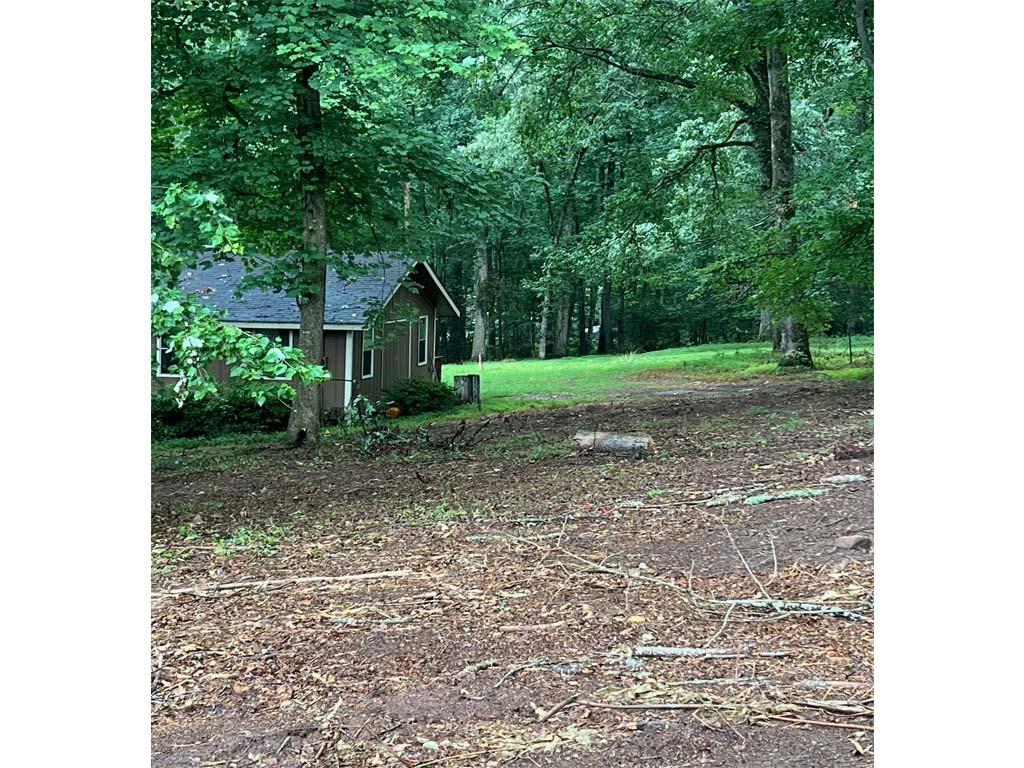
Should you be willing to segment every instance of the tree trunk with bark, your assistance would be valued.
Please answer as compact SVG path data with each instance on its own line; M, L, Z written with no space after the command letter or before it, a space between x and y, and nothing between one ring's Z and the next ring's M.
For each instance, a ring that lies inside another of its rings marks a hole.
M611 350L612 315L611 306L611 282L606 278L601 288L598 351L599 354L608 354Z
M869 31L869 26L867 15L866 0L854 0L856 24L863 60L873 74L874 70L873 42Z
M759 59L747 67L747 73L754 90L754 102L743 109L750 128L754 152L756 156L760 173L762 191L771 190L773 181L772 130L767 55L763 52Z
M542 303L538 347L538 357L545 360L547 357L549 318L550 313L551 293L550 289L546 289L543 298Z
M767 309L761 309L757 338L758 341L767 341L772 339L773 333L773 325L771 311Z
M300 180L302 191L302 241L303 251L299 279L301 295L298 301L300 316L299 346L308 362L317 363L323 362L323 336L328 242L326 220L326 169L322 158L317 156L315 147L323 128L320 93L309 83L318 70L315 65L300 70L296 92L297 113L296 136L303 149L304 159ZM294 380L295 397L287 428L288 442L297 446L308 440L320 440L322 400L322 387L320 383L306 383Z
M568 297L563 295L559 297L558 305L556 315L556 321L555 336L552 353L552 357L563 357L567 354L568 343L570 312L569 301Z
M788 79L788 57L780 48L769 47L766 58L767 62L772 139L772 188L776 210L776 219L787 253L795 252L797 245L794 235L789 231L788 224L795 211L792 199L792 192L795 181L795 166L793 149L791 100ZM807 331L791 316L787 315L780 321L779 344L779 365L784 366L813 366Z
M471 355L474 360L486 359L486 346L488 322L487 291L489 263L487 232L486 228L478 240L476 254L475 308L474 313L473 338Z
M573 436L572 441L578 450L604 452L637 457L642 457L654 453L655 448L654 441L648 435L636 435L612 433L596 431L579 431Z
M577 282L577 291L578 303L577 307L578 333L578 355L583 356L589 354L590 350L589 335L589 322L587 307L587 303L586 288L583 279L579 278Z
M617 332L616 336L617 346L617 350L620 355L625 353L625 286L622 286L619 295L619 311L617 317Z

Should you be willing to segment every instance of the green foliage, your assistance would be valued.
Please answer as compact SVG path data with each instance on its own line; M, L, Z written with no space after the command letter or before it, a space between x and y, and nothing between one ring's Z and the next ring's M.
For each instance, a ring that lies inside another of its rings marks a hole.
M422 441L423 436L420 432L403 433L394 421L387 418L384 413L384 406L380 403L376 403L361 395L354 397L345 414L345 428L355 433L356 448L365 455L378 455L389 448L407 444L411 442Z
M223 323L220 316L191 294L186 295L177 286L179 276L186 270L210 266L215 255L219 258L244 252L237 227L226 211L221 196L213 192L199 190L193 185L172 184L152 206L153 224L151 236L151 332L173 354L175 361L168 372L177 376L173 390L175 402L181 407L190 400L199 401L216 393L217 385L210 372L211 365L219 361L229 366L232 379L251 383L271 379L283 380L274 385L253 386L248 390L260 407L271 399L289 399L294 391L287 380L320 381L330 378L323 366L307 364L300 351ZM158 363L155 353L151 362L155 375Z
M312 158L323 165L329 238L328 267L344 277L355 273L349 252L393 249L431 262L464 313L443 323L440 350L449 362L467 359L471 334L484 334L490 358L535 357L545 317L549 353L585 355L597 349L603 304L612 323L602 334L614 353L753 339L761 309L792 315L815 333L870 333L873 313L873 82L856 30L854 3L829 0L661 3L631 0L514 4L470 0L356 3L265 0L206 3L159 0L153 3L153 160L155 200L178 184L174 212L157 217L173 254L229 250L249 269L248 283L302 299L310 294L300 266L326 257L302 250L302 173ZM757 149L758 65L767 45L789 55L796 171L792 216L783 237ZM304 71L320 99L325 127L319 136L307 138L295 101L296 81ZM282 364L303 372L301 360L236 345L235 356L254 373ZM196 365L185 362L183 394L208 392ZM188 335L173 335L174 352L198 362ZM482 243L490 273L478 284L475 262ZM565 349L553 349L557 323L569 331ZM371 319L384 341L383 307L374 306ZM488 315L483 328L472 328L477 307ZM226 351L206 340L201 353ZM866 3L869 37L873 2Z
M415 415L447 409L457 404L457 395L451 385L431 379L404 379L384 391L384 401L389 406L396 406L404 415Z
M237 529L228 536L213 536L213 551L216 556L226 558L232 558L240 554L251 552L262 554L276 554L281 540L288 533L286 528L273 523L269 523L261 528L244 526Z
M441 502L432 506L418 504L399 510L399 516L405 521L413 525L427 525L440 522L446 523L477 518L484 513L485 508L479 505L467 508L452 505L446 502Z
M207 438L250 433L278 433L286 427L290 411L290 403L273 398L254 396L249 387L228 387L200 400L191 399L180 405L176 394L168 388L161 389L153 394L151 402L151 435L154 440L166 440L201 437Z

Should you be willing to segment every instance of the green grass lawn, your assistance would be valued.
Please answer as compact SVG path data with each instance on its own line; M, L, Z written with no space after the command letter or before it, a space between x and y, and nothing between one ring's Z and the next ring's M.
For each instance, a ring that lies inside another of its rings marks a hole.
M532 359L485 362L482 372L478 364L444 365L443 380L450 384L456 375L474 373L481 374L482 408L463 406L442 412L403 417L396 421L405 429L435 421L450 421L485 414L597 401L627 390L671 388L682 380L717 381L769 376L779 373L769 344L735 343L669 349L640 354L590 356L543 360ZM224 468L245 461L245 456L234 456L233 447L241 443L256 445L278 443L284 440L284 433L171 440L154 444L154 457L172 461L179 470L191 469L190 461L184 458L197 448L204 448L209 455L204 460L224 463ZM825 376L842 379L871 378L873 374L873 337L853 337L854 362L850 364L845 339L816 339L811 346L817 369L813 372L792 375ZM339 428L328 426L324 432L327 439L339 436Z
M544 360L531 359L485 362L482 371L479 364L443 365L443 381L451 383L455 375L480 373L484 413L506 412L523 408L553 406L598 400L622 390L665 387L667 381L683 378L699 380L733 380L770 375L779 372L769 344L733 343L668 349L639 354L587 356ZM853 337L853 365L849 361L846 339L819 338L812 343L812 352L817 368L811 375L847 379L873 376L873 337ZM444 413L444 419L460 418L477 412L476 408L461 407ZM410 425L438 419L438 413L401 419Z

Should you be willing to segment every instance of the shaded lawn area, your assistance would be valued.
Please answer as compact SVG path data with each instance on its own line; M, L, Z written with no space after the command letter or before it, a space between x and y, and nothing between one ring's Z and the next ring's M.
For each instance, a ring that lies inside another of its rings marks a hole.
M483 371L477 363L449 364L442 368L443 380L450 385L456 375L481 374L482 409L465 405L444 411L403 417L394 421L400 428L409 429L435 422L452 421L492 413L507 413L524 409L553 407L602 401L612 397L666 389L675 383L699 381L735 381L752 378L793 377L870 380L873 376L873 336L852 337L853 362L851 366L846 338L818 338L812 341L812 352L817 368L812 372L780 373L769 344L753 343L711 344L621 355L594 355L543 360L533 359L484 362ZM237 445L254 446L284 442L284 432L166 440L154 443L154 457L178 456L198 466L227 468L245 462L234 450ZM344 435L342 427L326 424L323 437L327 442ZM197 448L208 448L208 456L185 454Z
M780 373L769 343L732 343L703 345L621 355L594 355L544 360L485 361L483 369L476 363L448 364L442 368L443 381L450 384L457 375L480 374L484 413L497 413L529 408L599 401L627 390L663 388L674 379L729 380L770 376ZM852 339L853 362L851 366L846 338L817 338L812 343L812 352L817 368L815 372L789 375L825 376L836 379L870 379L873 375L873 336L859 336ZM461 418L477 413L475 408L461 407L444 413L443 419ZM417 424L439 419L439 414L427 414L402 420L403 424Z

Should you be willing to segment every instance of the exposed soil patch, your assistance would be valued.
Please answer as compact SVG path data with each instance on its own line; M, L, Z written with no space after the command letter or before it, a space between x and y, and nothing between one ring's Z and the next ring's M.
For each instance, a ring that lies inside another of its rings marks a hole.
M153 488L153 764L159 766L374 766L867 765L871 763L872 552L835 549L837 536L872 532L872 393L869 383L796 380L761 384L679 384L675 390L625 394L609 403L525 412L490 421L477 442L462 453L406 447L388 458L368 459L341 443L303 449L249 448L240 463L185 454L156 461ZM574 453L567 440L578 429L642 432L653 436L659 452L645 461ZM719 602L768 598L854 612L865 620ZM732 657L648 657L636 655L638 645L730 650ZM211 585L258 580L381 574L357 580L309 581L215 591Z

